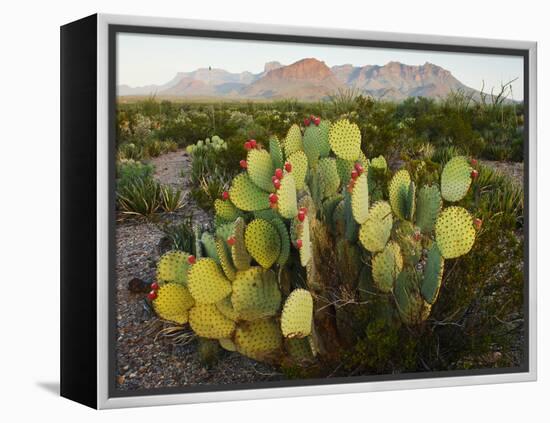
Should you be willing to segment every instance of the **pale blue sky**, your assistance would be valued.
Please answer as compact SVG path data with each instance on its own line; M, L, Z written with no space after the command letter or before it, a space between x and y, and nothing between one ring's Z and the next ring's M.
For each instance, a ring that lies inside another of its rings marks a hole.
M237 40L227 40L174 36L122 33L117 35L118 48L117 67L117 84L126 84L133 87L154 84L164 84L173 78L177 72L190 71L206 67L219 68L234 72L249 71L256 74L262 71L265 63L271 61L278 61L286 65L307 57L313 57L323 61L329 66L351 63L356 66L371 65L384 65L392 60L411 65L418 65L430 62L449 70L459 80L469 87L479 90L485 80L485 91L490 92L491 86L499 91L501 83L518 78L513 85L513 99L523 100L523 59L519 57L394 49L320 45Z

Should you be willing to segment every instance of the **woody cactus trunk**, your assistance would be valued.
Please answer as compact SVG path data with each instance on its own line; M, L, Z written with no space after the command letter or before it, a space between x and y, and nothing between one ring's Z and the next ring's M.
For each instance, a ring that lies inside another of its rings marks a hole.
M354 341L346 329L354 325L347 310L357 304L367 306L370 293L384 297L405 325L416 326L426 321L439 294L445 262L468 253L474 244L478 222L465 208L451 205L466 196L476 172L466 157L456 157L447 163L436 183L418 187L407 170L401 169L391 176L384 156L368 159L361 150L361 134L358 126L344 119L333 123L312 116L304 121L304 128L292 125L282 141L273 136L265 147L253 140L246 141L247 158L240 161L243 172L234 179L228 192L215 202L215 231L201 233L194 252L171 251L159 260L155 289L148 295L160 318L182 325L188 324L199 337L217 340L222 348L240 353L255 359L279 364L290 363L302 366L338 362L345 347Z

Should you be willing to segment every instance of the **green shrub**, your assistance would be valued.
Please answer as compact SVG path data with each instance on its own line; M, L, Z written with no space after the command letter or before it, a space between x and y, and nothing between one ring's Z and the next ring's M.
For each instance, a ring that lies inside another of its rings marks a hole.
M118 187L117 192L117 202L119 210L126 215L147 217L149 218L157 212L161 206L161 188L159 184L151 178L137 178L124 185Z

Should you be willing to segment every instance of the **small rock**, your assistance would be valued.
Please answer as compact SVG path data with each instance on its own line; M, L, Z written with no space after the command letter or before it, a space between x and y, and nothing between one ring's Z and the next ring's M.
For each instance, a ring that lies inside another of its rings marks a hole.
M128 286L128 290L133 293L146 293L150 291L150 284L141 279L137 278L134 278L129 281Z

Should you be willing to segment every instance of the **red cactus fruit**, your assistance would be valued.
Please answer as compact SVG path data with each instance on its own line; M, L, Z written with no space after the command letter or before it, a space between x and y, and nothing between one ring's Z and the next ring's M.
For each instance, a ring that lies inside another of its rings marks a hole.
M304 212L302 213L307 214L307 208L305 207L300 207L299 212Z
M357 179L359 175L358 171L354 169L351 173L351 177L353 180Z
M157 282L153 282L150 286L152 290L156 291L157 290L159 289L159 284Z
M274 187L278 190L279 188L280 190L281 184L280 180L275 178L273 181L273 183Z
M157 292L154 290L153 290L148 293L147 298L152 301L156 299L158 296Z
M236 241L235 237L233 236L232 236L227 239L227 244L231 246L235 245Z
M240 164L241 168L246 169L247 169L248 163L247 165L247 161L243 159L243 160L240 161Z
M309 121L313 121L317 118L313 115L314 114L310 115L309 119L311 120Z
M306 213L305 215L305 213L300 211L297 216L299 221L302 222L305 220Z
M319 125L321 121L322 120L318 117L316 117L313 121L316 126L320 126Z
M247 142L249 142L251 148L253 149L257 147L257 141L255 139L251 139Z
M275 171L275 175L274 175L277 179L281 180L283 176L283 172L282 169L278 168Z
M471 178L473 179L477 179L479 175L479 172L475 169L471 171Z
M298 239L296 242L296 247L299 249L301 249L303 245L303 243L301 239Z
M308 127L310 124L310 119L306 118L304 120L304 126Z
M229 199L229 193L228 191L224 191L222 194L222 198L224 201Z
M250 145L250 141L248 141L244 143L244 148L247 150L251 150L252 148L251 143Z
M190 255L188 258L188 263L193 265L194 264L196 263L196 257L194 255Z
M272 204L276 204L278 201L278 197L275 193L271 193L269 196L269 202Z
M475 218L473 223L474 223L475 228L479 231L482 225L482 220L478 218Z
M363 167L360 163L356 163L354 167L355 167L355 169L358 173L360 175L364 172L364 168Z
M292 170L292 166L290 162L286 162L284 168L285 166L285 170L288 172L291 172Z

